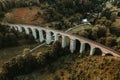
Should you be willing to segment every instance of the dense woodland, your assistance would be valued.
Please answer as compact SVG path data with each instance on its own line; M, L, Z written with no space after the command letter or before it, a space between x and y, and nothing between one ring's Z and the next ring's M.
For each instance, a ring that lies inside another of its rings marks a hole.
M2 3L1 4L1 10L3 11L1 18L1 20L3 16L4 18L4 12L12 10L9 8L18 7L31 7L36 5L37 6L46 11L42 15L39 11L36 15L36 17L42 17L45 21L45 23L56 22L58 22L54 24L50 24L50 26L49 27L61 30L71 28L69 27L74 27L74 24L81 24L82 19L87 18L89 22L93 25L93 27L87 28L76 33L78 35L83 36L90 39L98 42L114 49L118 51L120 51L120 29L119 24L115 24L118 23L120 14L117 9L120 7L120 1L118 0L115 1L110 8L106 7L106 2L107 0L70 0L38 0L32 1L34 0L28 0L24 1L18 0L12 1L12 0L10 1L5 1ZM11 35L13 34L8 34ZM5 45L7 45L6 43ZM9 44L8 45L9 47ZM4 45L3 46L4 48Z

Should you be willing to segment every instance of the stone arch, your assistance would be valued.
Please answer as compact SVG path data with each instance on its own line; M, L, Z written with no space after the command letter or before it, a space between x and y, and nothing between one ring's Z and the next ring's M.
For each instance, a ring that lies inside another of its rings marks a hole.
M27 27L24 27L24 31L25 37L27 39L35 40L34 39L31 28Z
M46 39L46 31L42 29L41 31L42 31L44 39Z
M28 34L29 36L30 32L29 28L25 27L24 26L24 30L27 36Z
M41 43L45 41L46 37L46 32L44 30L40 29L38 30L39 42L41 42Z
M54 35L54 32L53 31L49 31L51 35Z
M114 55L110 53L106 53L105 56L112 56Z
M47 44L51 44L52 42L52 37L54 33L52 31L46 30L46 39L45 39Z
M54 38L53 39L55 43L57 41L61 43L61 47L62 45L62 35L59 33L54 32L54 36L53 34Z
M91 46L90 45L89 43L85 43L85 51L90 51Z
M17 31L20 32L24 31L23 30L22 26L18 26L17 24L16 28L17 26Z
M21 26L20 26L22 30L22 32L25 32L25 28L27 27Z
M54 32L50 31L47 31L48 33L46 33L46 40L48 39L49 42L47 43L52 44L54 40ZM49 36L47 36L47 34L49 34ZM48 38L49 37L49 40Z
M59 32L58 34L58 42L59 40L62 44L62 36Z
M9 30L14 32L16 35L18 32L18 27L13 25L11 25Z
M25 29L22 25L21 27L22 31L20 32L25 32Z
M76 40L76 50L74 51L79 52L80 50L81 42L77 39Z
M30 34L30 32L28 28L23 26L21 27L20 25L20 27L22 30L18 32L21 32L21 35L26 39L27 39L29 34Z
M58 33L54 32L53 36L52 37L54 42L57 41L59 41L60 43L61 35Z
M99 48L94 48L93 51L93 55L101 55L102 57L102 50Z
M32 32L31 28L28 27L29 33L30 34L32 34Z
M37 38L36 38L39 43L39 37L40 39L39 35L39 31L40 30L36 29L36 34Z
M61 36L62 48L64 48L68 45L67 44L66 36L61 34Z
M55 32L51 31L50 32L52 43L54 40L54 33Z
M91 47L89 43L87 43L81 42L80 53L90 53L90 51Z
M70 43L71 39L69 36L66 36L66 47L69 48L70 47Z
M18 27L16 26L12 26L12 29L16 30L17 31L18 31Z
M37 40L37 33L35 28L33 27L30 28L32 32L32 34L35 40Z

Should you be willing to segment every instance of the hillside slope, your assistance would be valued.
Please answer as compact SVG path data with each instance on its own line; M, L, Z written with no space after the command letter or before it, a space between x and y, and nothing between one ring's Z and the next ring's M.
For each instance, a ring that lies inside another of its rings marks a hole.
M120 66L120 59L118 58L107 56L109 57L94 56L90 56L82 58L83 57L78 55L80 54L69 54L69 55L62 57L56 61L47 65L47 66L39 70L35 71L34 72L27 75L20 76L15 79L18 80L119 80L120 78L120 69L119 64Z

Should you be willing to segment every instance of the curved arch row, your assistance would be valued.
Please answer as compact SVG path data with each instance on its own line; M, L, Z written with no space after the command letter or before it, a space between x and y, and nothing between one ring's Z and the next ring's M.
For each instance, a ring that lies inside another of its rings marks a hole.
M108 53L114 56L120 57L120 54L117 52L113 50L111 50L111 49L100 44L87 39L79 36L77 36L67 33L55 30L49 29L50 28L45 28L34 26L28 25L24 25L16 24L18 25L9 24L5 24L8 25L12 28L13 28L18 31L21 32L25 31L26 34L30 34L30 29L32 32L32 34L35 40L39 42L43 42L44 40L47 44L51 44L53 42L58 41L60 36L61 36L62 41L61 43L63 48L65 48L67 45L67 36L69 39L69 46L70 44L69 48L72 53L73 53L77 50L78 52L78 48L80 48L79 51L81 53L87 50L88 49L90 53L90 55L99 55L104 56L108 54ZM38 36L37 38L37 34L38 32ZM79 46L78 44L79 42Z

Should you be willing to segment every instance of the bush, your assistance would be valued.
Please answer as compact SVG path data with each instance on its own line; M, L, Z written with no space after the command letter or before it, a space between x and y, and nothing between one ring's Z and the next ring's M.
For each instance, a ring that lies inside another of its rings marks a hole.
M117 41L118 46L120 46L120 37L118 37L116 41Z
M0 31L0 48L2 48L3 44L3 35Z
M101 37L98 41L100 43L104 45L105 45L106 38L105 37Z
M6 33L3 39L4 45L3 43L3 47L5 47L16 46L18 44L17 40L18 42L16 35L15 37L14 33Z
M6 13L2 12L0 14L0 18L4 18L5 14Z
M117 43L116 42L116 38L111 36L112 37L108 37L107 36L105 45L111 47L115 46Z
M113 26L110 27L110 32L115 35L119 36L120 34L120 27L118 26L113 25Z
M92 29L92 36L97 39L98 38L105 37L107 32L107 28L105 26L101 25L98 25L93 28Z

